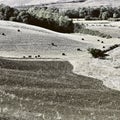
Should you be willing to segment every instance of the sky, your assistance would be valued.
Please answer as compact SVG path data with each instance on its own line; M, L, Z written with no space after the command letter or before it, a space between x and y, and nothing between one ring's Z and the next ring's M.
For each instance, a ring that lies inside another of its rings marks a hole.
M59 0L0 0L0 4L4 4L12 6L14 6L27 5L35 4L46 3L55 2Z

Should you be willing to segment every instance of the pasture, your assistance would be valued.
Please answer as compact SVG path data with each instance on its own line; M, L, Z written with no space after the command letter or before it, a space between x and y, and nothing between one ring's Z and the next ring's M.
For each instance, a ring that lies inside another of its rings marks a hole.
M116 48L108 51L109 56L105 59L96 59L91 56L88 52L87 48L95 48L105 50L112 46L116 44L120 44L119 38L112 38L108 39L95 36L88 35L76 33L77 34L66 34L54 32L46 29L29 25L24 24L5 21L0 21L0 27L1 25L0 34L0 90L0 119L7 120L120 120L120 101L119 103L120 96L120 92L115 90L120 90L119 81L120 66L119 59L119 46Z
M1 119L14 120L69 120L91 120L95 119L100 120L110 120L114 119L119 120L120 118L120 110L119 106L120 102L120 92L116 91L106 88L100 80L95 79L88 77L77 75L72 72L73 66L69 62L65 61L15 61L3 59L0 59L0 67L1 65L0 72L1 72L0 77L0 100L1 98L0 104L1 112L0 117Z

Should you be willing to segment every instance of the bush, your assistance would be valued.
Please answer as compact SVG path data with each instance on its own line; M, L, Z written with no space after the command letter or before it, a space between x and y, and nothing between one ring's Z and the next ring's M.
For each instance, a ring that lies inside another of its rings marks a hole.
M50 8L40 8L34 7L32 8L31 8L27 11L30 15L32 19L31 18L30 24L36 25L42 27L56 31L60 32L71 33L74 31L74 24L72 22L72 20L71 20L66 16L61 15L60 13L55 11Z
M107 54L105 54L105 52L99 49L94 48L90 48L88 49L89 53L91 53L94 58L104 58L109 55Z
M85 16L85 20L100 20L100 19L96 17L92 17L88 15L89 16Z
M109 39L113 37L111 35L106 35L108 36L105 38Z
M85 25L84 24L74 23L74 33L79 33L81 29L85 29Z
M9 20L12 21L17 21L16 17L10 17Z

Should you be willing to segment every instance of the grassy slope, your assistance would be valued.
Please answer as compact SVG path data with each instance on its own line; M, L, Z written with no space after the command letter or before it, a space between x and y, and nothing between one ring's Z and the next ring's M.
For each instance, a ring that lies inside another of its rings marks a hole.
M89 46L85 43L79 42L66 37L65 36L64 34L58 33L42 28L29 25L12 22L7 21L0 21L0 27L1 25L0 34L0 54L4 56L8 56L15 57L13 56L20 57L31 55L35 55L33 56L40 54L41 56L50 55L48 56L56 55L56 57L59 56L61 56L62 52L72 53L73 51L75 54L77 47L87 48ZM58 46L56 47L51 45L51 43L53 43ZM18 32L18 29L20 29L20 32ZM6 35L2 35L3 32ZM89 45L91 45L90 43Z
M42 120L45 116L45 120L56 120L58 116L58 112L60 115L62 120L84 120L86 117L86 120L93 120L94 118L97 120L107 120L120 119L120 106L119 108L120 103L119 98L120 100L120 92L114 91L109 89L104 86L101 81L95 79L82 76L78 75L72 73L72 66L68 62L58 61L20 61L13 61L1 59L0 64L1 68L0 69L0 97L4 101L0 103L3 108L7 107L7 111L4 112L4 116L13 116L20 119L30 120Z

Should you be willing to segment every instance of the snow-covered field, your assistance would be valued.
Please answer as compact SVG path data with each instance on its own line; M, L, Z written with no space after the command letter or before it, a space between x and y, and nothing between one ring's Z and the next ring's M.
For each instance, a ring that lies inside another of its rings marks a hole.
M58 58L62 60L69 61L73 66L73 72L78 74L92 77L97 78L103 81L105 86L115 89L120 90L120 48L117 48L112 51L109 52L109 56L108 59L103 60L99 59L95 59L91 57L87 50L89 48L96 48L103 49L103 46L107 47L105 49L112 45L116 44L120 44L120 40L117 38L106 39L95 36L86 35L78 34L64 34L55 32L41 28L24 24L11 22L4 21L0 21L0 54L3 58L4 57L22 58L24 56L28 57L30 54L36 61L35 56L40 54L41 58L52 58ZM82 51L76 51L79 47ZM63 57L62 53L66 53ZM55 46L51 44L54 42ZM2 35L3 32L6 35ZM102 40L105 43L101 43ZM99 38L100 42L96 40L98 40ZM81 39L84 38L84 40ZM19 32L17 31L20 30Z

